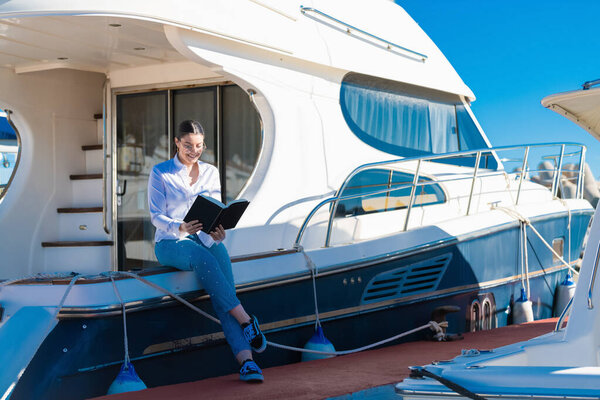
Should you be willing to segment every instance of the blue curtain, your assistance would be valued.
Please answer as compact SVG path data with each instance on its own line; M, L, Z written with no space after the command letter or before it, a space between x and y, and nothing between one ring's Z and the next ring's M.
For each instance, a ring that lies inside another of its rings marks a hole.
M465 108L457 97L455 102L432 100L384 89L381 84L371 77L364 85L353 82L343 82L340 101L343 114L350 128L361 140L374 147L384 151L402 156L412 156L428 154L436 154L487 147L483 138Z

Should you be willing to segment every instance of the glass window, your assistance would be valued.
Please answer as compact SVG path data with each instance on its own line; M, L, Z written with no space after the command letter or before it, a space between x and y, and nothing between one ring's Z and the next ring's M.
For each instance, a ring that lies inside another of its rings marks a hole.
M211 86L173 91L173 133L176 134L180 123L185 120L193 119L199 121L203 126L205 133L205 142L207 146L201 157L202 161L218 166L219 161L216 150L217 148L217 86Z
M16 134L6 117L6 113L0 109L0 201L14 172L14 171L18 156L19 148L18 140Z
M232 85L222 87L223 129L223 140L224 144L223 153L223 160L225 176L225 199L227 203L236 198L248 180L256 164L260 150L261 142L261 126L259 116L246 93L238 86Z
M340 96L340 103L345 120L353 132L367 144L384 151L406 157L430 154L436 154L488 147L458 96L401 83L350 72L343 79Z
M342 193L343 196L347 196L365 194L356 198L340 201L335 212L338 217L359 215L377 212L391 211L406 208L410 200L411 188L414 178L412 174L386 169L372 169L361 172L352 178ZM441 203L445 202L445 194L439 185L435 184L419 185L416 192L413 206L422 206ZM431 182L430 178L420 177L419 183Z

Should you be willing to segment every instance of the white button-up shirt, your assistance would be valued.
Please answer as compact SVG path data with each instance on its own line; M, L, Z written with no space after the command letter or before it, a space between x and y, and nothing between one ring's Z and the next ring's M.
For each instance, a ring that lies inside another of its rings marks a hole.
M176 240L188 234L179 232L179 227L183 223L183 219L199 194L212 197L221 201L221 190L218 170L214 166L198 160L199 174L198 180L190 187L189 178L186 166L180 162L177 155L172 159L155 165L150 173L148 187L148 198L152 224L156 227L155 242L167 239ZM199 230L197 234L204 245L210 247L214 242L211 236Z

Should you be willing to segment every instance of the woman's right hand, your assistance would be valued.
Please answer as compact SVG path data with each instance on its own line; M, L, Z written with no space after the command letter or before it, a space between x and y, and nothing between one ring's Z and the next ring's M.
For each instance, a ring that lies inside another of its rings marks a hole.
M183 233L192 234L194 234L201 230L203 225L197 220L192 220L194 221L186 222L188 223L184 222L179 226L179 231Z

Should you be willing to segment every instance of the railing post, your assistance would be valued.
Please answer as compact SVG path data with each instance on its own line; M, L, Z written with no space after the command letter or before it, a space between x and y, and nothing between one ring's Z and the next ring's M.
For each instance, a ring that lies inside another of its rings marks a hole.
M524 177L527 173L527 169L528 169L527 165L529 149L528 145L525 149L525 153L524 155L520 178L519 181L518 190L515 205L518 205L521 191L522 183L524 179Z
M554 174L552 186L552 195L553 197L557 197L558 188L560 183L560 178L562 166L564 152L565 148L565 144L562 144L559 158L557 167Z
M421 159L419 159L417 163L417 166L413 180L413 183L411 189L411 193L407 209L407 212L405 220L404 229L402 230L406 231L408 227L409 220L413 204L419 177L421 163Z
M585 146L582 146L579 164L579 169L577 187L577 191L576 198L578 199L582 199L583 197L583 192L585 173L585 156L586 150Z
M472 183L469 197L467 210L466 215L469 215L472 202L473 194L479 167L479 165L481 157L481 151L477 151L475 166L474 170Z
M331 235L332 231L333 221L335 214L337 211L338 199L336 199L333 203L329 218L324 247L329 247L330 243ZM336 196L339 197L339 195Z

